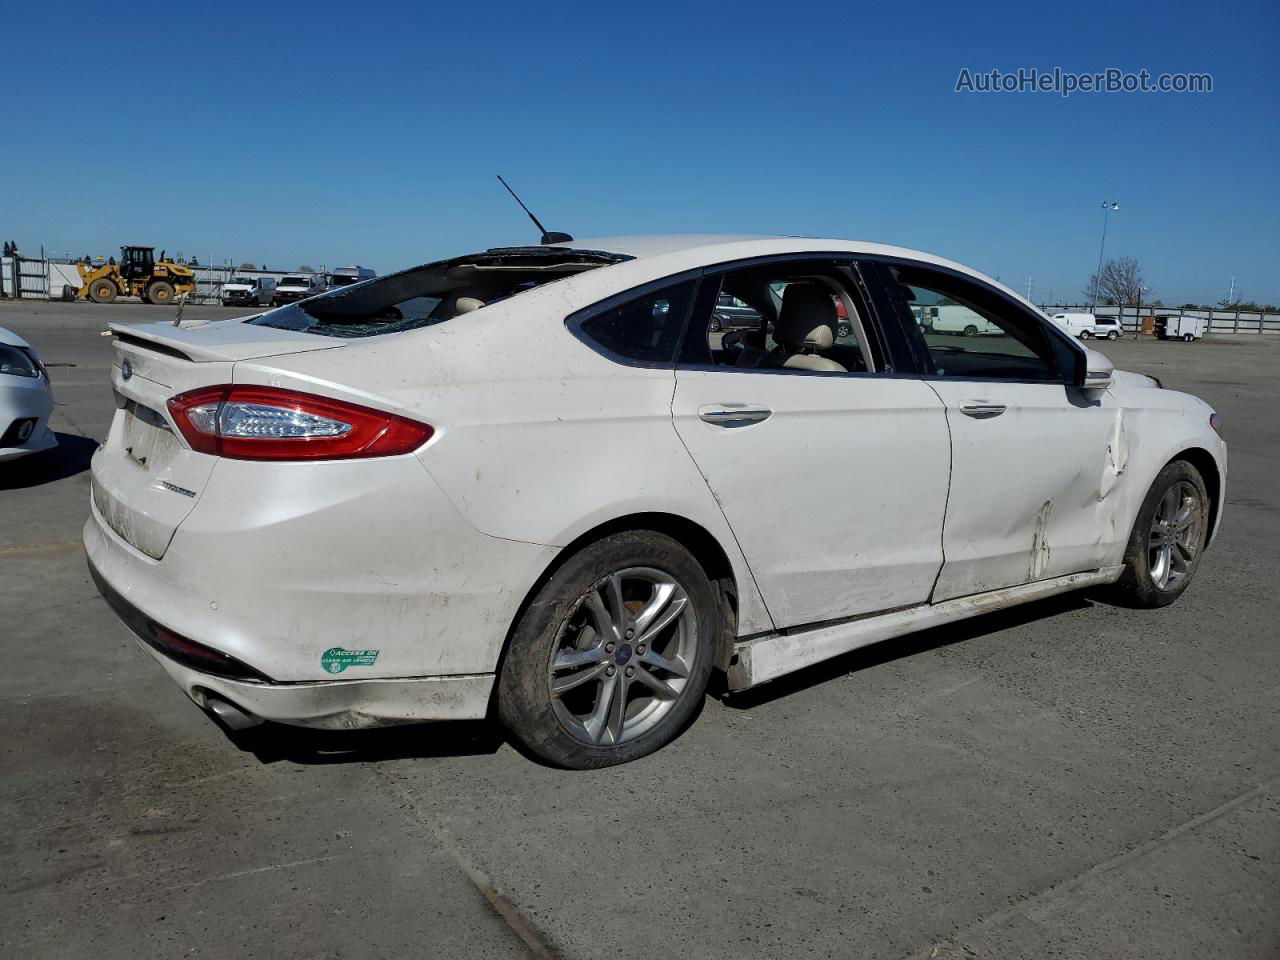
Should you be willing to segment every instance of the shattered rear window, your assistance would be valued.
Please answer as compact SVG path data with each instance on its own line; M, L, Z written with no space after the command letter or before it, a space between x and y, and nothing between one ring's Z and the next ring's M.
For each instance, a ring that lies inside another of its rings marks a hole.
M255 325L341 338L359 338L396 333L433 325L510 298L526 290L579 273L631 259L628 255L553 247L496 248L479 254L426 264L395 274L351 284L298 303L286 305L244 321Z

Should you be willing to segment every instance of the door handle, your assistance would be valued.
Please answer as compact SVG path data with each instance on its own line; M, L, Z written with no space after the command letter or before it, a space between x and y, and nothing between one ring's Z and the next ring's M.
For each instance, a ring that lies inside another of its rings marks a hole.
M762 422L770 417L773 411L766 407L729 404L700 407L698 413L701 420L712 425L729 428L746 426Z
M992 418L1005 412L1007 408L1005 404L982 402L971 402L962 405L960 409L963 414L975 418Z

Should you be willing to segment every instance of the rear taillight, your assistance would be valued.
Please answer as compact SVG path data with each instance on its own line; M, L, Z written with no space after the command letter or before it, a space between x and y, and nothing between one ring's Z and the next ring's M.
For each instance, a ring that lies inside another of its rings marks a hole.
M296 460L343 459L390 456L412 452L432 437L433 429L429 425L363 406L296 391L270 387L223 385L189 391L169 399L168 407L176 425L192 450L234 459L257 460Z

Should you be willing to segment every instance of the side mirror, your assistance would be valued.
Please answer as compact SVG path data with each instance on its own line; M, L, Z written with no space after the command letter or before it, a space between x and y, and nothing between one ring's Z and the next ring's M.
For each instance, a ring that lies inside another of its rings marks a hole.
M1079 386L1088 393L1101 393L1110 387L1113 381L1114 365L1106 356L1099 352L1085 347L1086 362L1084 377L1084 382Z

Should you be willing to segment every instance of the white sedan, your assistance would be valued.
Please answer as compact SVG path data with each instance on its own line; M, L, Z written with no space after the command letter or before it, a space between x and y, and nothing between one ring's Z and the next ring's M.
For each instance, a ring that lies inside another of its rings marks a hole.
M0 461L15 459L55 447L57 443L56 436L48 425L53 406L53 396L47 371L35 352L24 339L0 326Z
M104 596L193 700L235 728L268 720L330 729L496 715L528 750L558 765L589 768L637 758L671 741L693 716L713 670L741 690L876 641L1065 591L1106 586L1131 605L1164 606L1186 590L1221 519L1227 455L1215 413L1201 400L1115 370L1011 290L959 264L902 248L833 240L707 236L615 238L490 250L406 270L256 316L189 327L114 324L117 413L92 468L92 510L83 535L92 572ZM911 305L944 301L972 311L998 332L979 337L925 337ZM756 328L712 332L717 301L728 294L760 314ZM850 323L837 335L838 300Z

